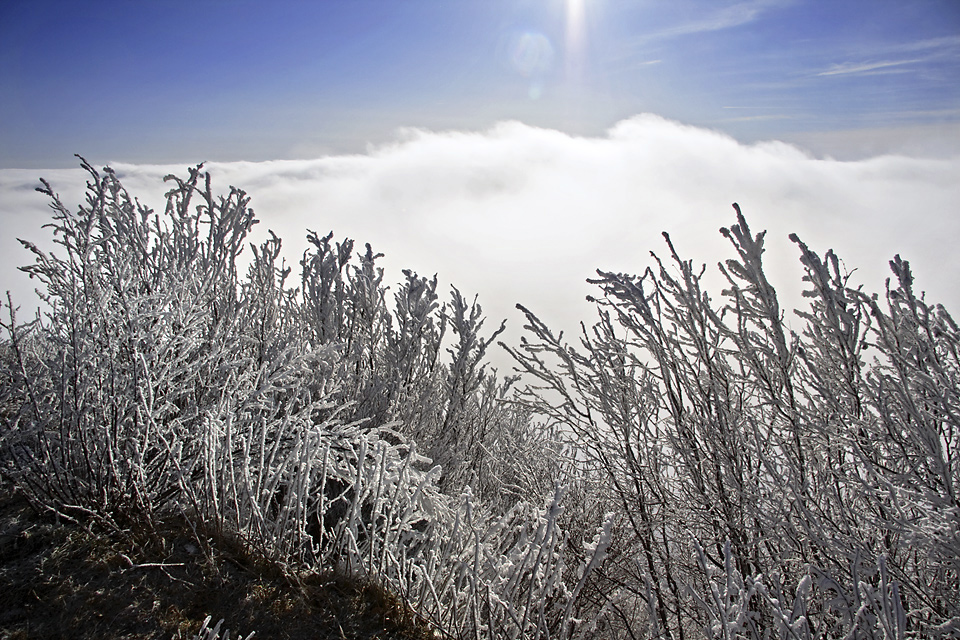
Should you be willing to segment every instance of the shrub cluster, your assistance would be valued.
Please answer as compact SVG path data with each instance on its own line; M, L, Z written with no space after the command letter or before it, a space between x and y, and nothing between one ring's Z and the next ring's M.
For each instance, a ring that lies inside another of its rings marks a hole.
M318 567L362 574L392 589L445 635L467 638L886 638L960 637L960 331L947 312L915 294L908 264L896 257L884 300L853 288L835 254L818 255L797 239L810 303L792 332L762 265L764 233L753 235L737 207L737 225L723 230L736 255L720 267L729 285L716 304L700 284L704 271L671 252L639 277L598 271L597 321L571 346L524 307L526 334L519 345L502 345L515 359L522 383L487 370L484 357L504 327L484 332L482 308L453 287L445 304L436 280L407 271L391 297L374 249L310 232L295 285L276 235L242 254L256 219L243 190L217 197L200 165L172 183L162 215L132 199L109 168L99 172L84 161L89 177L86 202L71 212L44 181L53 211L54 254L25 242L35 261L23 269L42 283L45 312L21 323L9 298L0 369L1 469L39 507L73 519L93 519L118 530L156 531L166 517L185 517L205 545L227 539L296 573Z
M665 233L670 258L638 276L597 272L599 322L583 330L578 345L568 345L525 308L529 338L510 351L537 385L522 390L522 404L560 424L578 448L579 471L592 499L620 512L611 553L597 577L597 604L616 612L621 636L666 638L960 638L960 330L946 310L915 295L909 265L898 256L890 264L894 277L883 300L848 286L849 276L832 250L821 257L797 238L810 307L797 313L801 326L792 332L763 268L764 233L753 235L736 204L737 225L721 230L736 254L719 267L728 284L718 304L701 285L703 270L680 258Z
M59 255L24 242L36 260L24 270L44 284L45 315L19 324L10 301L3 361L3 469L37 506L71 519L93 519L118 530L152 531L169 516L187 518L205 545L224 539L296 571L332 568L381 580L445 632L534 636L567 625L577 610L560 551L558 461L549 432L535 428L526 412L500 402L510 387L485 370L484 353L503 327L484 336L482 309L453 288L449 303L440 305L436 281L408 272L390 301L373 248L355 255L353 243L309 233L311 248L302 256L299 286L288 286L292 271L281 259L281 240L274 235L251 251L243 276L240 257L256 219L243 190L217 197L199 166L184 180L171 175L166 210L158 215L129 196L112 170L97 171L84 161L89 177L86 202L74 212L64 206L47 182L40 190L52 199L52 228Z

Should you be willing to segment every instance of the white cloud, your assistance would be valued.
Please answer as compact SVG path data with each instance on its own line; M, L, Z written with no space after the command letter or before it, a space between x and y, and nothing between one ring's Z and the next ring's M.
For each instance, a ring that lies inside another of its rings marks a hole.
M950 36L896 44L886 43L872 49L873 59L836 63L814 75L820 76L853 75L872 75L884 73L898 73L910 71L910 66L957 57L960 52L960 36ZM889 54L914 53L917 52L926 52L922 57L896 58L889 58ZM876 59L882 56L889 59Z
M817 158L781 141L744 146L726 135L644 114L618 124L601 137L579 137L508 121L483 132L404 132L397 142L360 155L326 157L318 160L209 164L215 187L225 191L231 183L248 191L261 222L259 236L271 228L284 239L289 261L295 264L304 246L304 229L350 237L386 253L387 280L399 282L401 267L439 276L468 294L478 293L491 322L507 317L516 336L521 319L512 306L521 301L552 323L572 330L579 319L591 319L591 309L582 299L592 288L583 282L598 268L639 273L650 263L649 250L665 253L660 231L668 230L682 255L711 266L731 253L717 229L735 222L730 203L739 202L754 231L768 229L769 270L784 295L796 304L801 282L797 252L786 236L795 231L815 250L835 249L870 291L882 291L887 262L896 252L913 262L918 287L960 312L960 293L955 286L960 260L955 244L960 235L960 152L951 158L929 159L887 156L848 162ZM13 241L16 234L36 239L45 216L45 197L31 192L38 174L48 178L70 204L78 202L83 178L79 170L44 172L0 170L0 220L4 226L0 288L13 288L21 301L27 290L11 270L29 258ZM185 167L115 165L127 188L149 205L162 209L163 174L185 174Z
M679 11L672 5L671 18L686 15L679 20L671 20L672 24L660 28L654 27L615 47L606 55L605 64L608 69L615 68L619 73L661 63L662 59L649 59L650 45L658 45L676 38L737 28L754 22L762 18L767 12L791 5L796 0L744 0L726 4L714 2L706 3L693 3L689 11Z
M871 73L879 70L892 71L899 71L899 66L917 64L929 60L929 58L913 58L915 59L894 60L880 61L865 63L847 63L835 64L827 69L816 74L818 76L849 75Z
M883 48L889 51L928 51L932 50L942 55L956 54L960 49L960 36L944 36L897 44L889 44Z
M713 8L703 17L689 20L661 30L642 36L641 41L647 41L673 38L678 36L717 31L738 27L755 21L766 11L783 7L792 4L792 0L746 0L717 8Z

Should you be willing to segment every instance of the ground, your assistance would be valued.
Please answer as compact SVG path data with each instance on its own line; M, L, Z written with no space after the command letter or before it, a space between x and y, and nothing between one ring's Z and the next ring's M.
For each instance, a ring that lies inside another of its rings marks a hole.
M246 638L252 631L258 639L390 640L434 638L433 632L394 597L371 583L331 573L311 573L292 578L272 565L228 548L202 551L188 526L171 523L150 539L101 530L93 524L82 526L39 513L6 482L0 482L0 640L53 639L193 639L208 615L212 618L211 627L223 618L222 632L229 628L231 638Z

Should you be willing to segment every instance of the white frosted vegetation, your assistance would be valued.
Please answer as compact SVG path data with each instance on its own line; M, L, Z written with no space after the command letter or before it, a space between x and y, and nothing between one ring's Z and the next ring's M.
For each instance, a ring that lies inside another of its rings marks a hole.
M958 632L960 437L958 429L958 327L943 307L930 305L915 293L909 266L897 256L890 264L894 276L883 300L847 286L848 276L832 251L821 258L797 238L810 307L797 313L804 324L798 333L791 331L763 268L764 233L753 235L737 208L737 224L722 231L736 253L720 267L728 286L717 301L702 286L702 270L680 257L667 237L669 257L639 276L597 272L599 320L569 345L525 309L529 339L510 351L536 384L521 391L524 405L572 433L594 501L622 507L620 538L610 547L631 550L607 561L602 582L610 606L624 612L623 634L638 627L651 637L679 638L692 632L711 638L860 638L951 637Z
M481 308L453 289L449 304L440 305L436 282L407 271L390 304L372 248L355 256L352 242L311 235L312 249L303 254L299 286L288 286L292 271L281 261L279 238L254 246L245 277L238 273L237 260L254 219L243 191L215 197L206 175L194 170L185 181L172 177L167 210L159 215L133 202L110 170L100 175L87 165L91 180L85 205L74 213L54 198L55 253L33 249L37 261L27 269L46 288L47 315L21 324L11 314L4 350L4 469L37 505L71 519L93 518L115 529L156 528L166 517L186 517L203 541L231 539L295 572L318 567L362 574L384 582L440 628L452 633L528 637L569 626L579 607L564 583L589 566L567 571L560 520L563 493L550 433L533 429L525 413L501 404L507 387L485 371L484 354L500 329L484 337Z
M820 256L795 236L809 303L790 325L764 269L764 234L753 234L738 209L736 225L722 231L734 250L718 276L725 289L714 299L700 271L668 242L669 257L638 276L598 271L597 320L571 344L525 307L525 338L504 346L520 369L520 378L499 379L485 364L504 326L486 327L480 305L453 287L445 303L437 280L404 270L400 283L388 288L378 252L311 232L297 269L284 264L278 236L247 246L255 220L243 190L217 196L199 167L185 179L170 176L166 210L158 215L132 200L113 172L88 167L87 201L74 212L53 196L53 252L30 245L35 261L26 269L46 290L47 313L26 323L9 313L2 355L3 469L39 506L76 520L95 519L115 529L156 528L168 517L186 518L204 545L230 539L294 572L334 568L379 580L452 638L947 638L960 632L960 421L960 332L947 312L916 295L907 262L892 260L893 280L882 298L854 288L833 252Z

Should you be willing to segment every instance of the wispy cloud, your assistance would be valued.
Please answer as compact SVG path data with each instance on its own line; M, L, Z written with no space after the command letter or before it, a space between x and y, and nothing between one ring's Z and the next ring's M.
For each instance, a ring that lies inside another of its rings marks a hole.
M743 2L739 2L713 11L703 18L682 23L651 33L641 36L640 41L645 42L664 39L693 34L723 30L741 26L755 21L765 12L771 9L780 8L792 2L785 0L750 0Z
M906 71L905 67L953 57L960 57L960 36L949 36L902 43L887 43L881 46L874 47L868 52L872 59L862 59L834 64L814 75L818 76L859 75L886 73L897 73ZM915 56L896 59L896 54L923 53L919 58Z
M900 71L896 67L921 63L930 59L928 58L913 58L915 59L897 60L891 60L861 63L853 63L849 62L831 65L829 68L816 74L818 76L853 75L860 74L875 73L879 71Z
M960 36L947 36L943 37L932 38L906 43L901 43L890 45L887 50L904 52L913 51L921 51L936 50L945 53L953 52L960 54Z
M699 17L678 22L669 26L640 34L621 44L617 52L607 56L606 65L620 72L644 66L660 63L662 59L645 59L650 46L681 37L725 30L749 24L757 20L768 11L793 4L795 0L745 0L717 8L717 3L708 3Z

